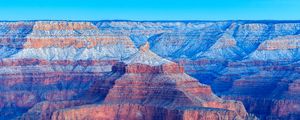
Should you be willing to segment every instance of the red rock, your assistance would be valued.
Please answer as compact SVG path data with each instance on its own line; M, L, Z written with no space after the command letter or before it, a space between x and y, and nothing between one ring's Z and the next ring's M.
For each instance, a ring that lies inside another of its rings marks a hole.
M16 106L17 107L22 108L26 108L31 107L38 102L38 99L36 94L30 92L24 91L17 91L15 92L1 92L0 97L1 99L2 97L2 104L6 105L7 104L15 104Z
M48 101L53 101L68 100L72 100L72 96L73 97L77 95L79 94L75 91L73 90L63 90L61 91L50 91L46 93L44 93L44 98Z
M114 84L98 85L102 90L107 85L106 89L110 87L110 88L102 103L63 110L59 110L53 113L52 120L78 119L133 119L131 120L140 119L204 119L246 119L248 115L242 103L234 101L226 101L219 98L213 94L209 86L201 84L195 79L185 74L183 68L177 64L172 62L154 66L138 63L134 63L139 61L130 60L131 62L127 64L122 63L118 63L113 67L113 71L119 73L123 73L120 77L115 80L108 80L109 83L114 82ZM134 60L140 60L137 55ZM158 58L154 60L160 61Z
M169 64L165 64L161 66L152 66L140 64L136 64L128 65L126 67L126 73L167 73L165 74L171 73L169 74L176 73L183 73L184 71L183 67L179 66L178 64L172 63L167 63Z
M235 112L226 110L219 109L199 108L182 108L178 110L171 110L160 107L147 106L143 106L138 104L103 104L101 105L87 106L83 106L79 108L69 109L63 110L59 110L53 113L52 120L57 120L80 119L88 119L97 120L95 119L104 120L113 120L117 119L122 120L142 120L140 119L147 120L164 120L162 119L171 120L220 120L220 119L224 120L241 119Z
M46 22L41 21L43 22L36 22L35 26L32 28L35 30L43 30L47 31L52 30L74 30L91 29L95 29L97 28L92 25L90 24L92 23L84 22L74 22L58 21L50 22L44 21Z
M51 102L47 101L38 103L21 116L21 120L31 120L35 119L35 120L39 119L44 120L50 120L51 118L52 112L53 112L60 109L71 107L77 106L89 103L86 101L82 101L76 100L78 101L63 101Z

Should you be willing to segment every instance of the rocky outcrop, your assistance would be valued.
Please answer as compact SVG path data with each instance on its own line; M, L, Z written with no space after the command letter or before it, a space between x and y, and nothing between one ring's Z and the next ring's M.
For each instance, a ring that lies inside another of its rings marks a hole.
M125 58L136 52L136 48L135 48L133 43L128 36L122 36L112 33L105 33L100 31L93 23L87 22L77 22L55 21L38 21L33 25L32 30L26 37L26 42L23 43L23 49L18 52L11 57L12 59L27 58L34 58L50 60L81 60L114 59L120 59Z
M64 110L57 111L53 113L52 120L56 120L77 119L108 119L106 120L115 119L123 119L138 120L142 119L149 120L163 120L167 119L176 120L189 120L193 119L200 120L217 120L221 119L223 120L240 119L234 112L222 109L202 108L180 108L173 110L158 107L148 106L144 106L137 104L101 104L103 105L83 106L79 108Z
M293 36L288 36L275 38L271 40L268 40L262 43L257 49L257 50L250 55L250 58L258 60L266 60L285 61L294 61L299 60L299 52L300 42L298 34Z
M300 114L298 110L299 102L298 86L299 74L299 43L300 21L87 21L18 21L16 22L0 22L0 91L4 94L0 94L0 119L12 119L19 118L35 106L45 101L50 102L73 101L91 99L90 103L102 101L113 87L116 80L125 74L148 74L153 73L168 76L172 74L182 74L189 75L212 87L212 91L222 98L242 101L247 111L254 114L262 119L299 119ZM145 46L142 50L138 52L138 47L149 41L149 46ZM164 57L163 61L156 61L159 56ZM151 50L154 54L147 53L147 47ZM169 64L170 60L180 65ZM52 109L47 115L57 110ZM82 105L87 103L83 102L75 105ZM135 61L139 64L129 64ZM138 78L144 79L146 77L138 76ZM118 67L122 63L125 67ZM143 56L145 52L149 56ZM126 61L128 57L133 59ZM72 107L72 104L66 108Z
M17 60L2 60L0 68L1 69L0 76L0 88L1 92L0 97L0 112L1 114L0 119L12 119L22 115L22 114L27 112L27 110L31 109L35 106L41 102L46 101L53 102L57 104L61 101L74 101L72 100L84 101L87 99L94 101L101 98L100 94L96 96L92 94L99 92L97 90L89 92L88 91L95 81L102 81L102 78L108 74L111 70L111 66L117 62L115 61L96 61L92 60L80 61L69 61L65 60L57 61L51 61L36 59L19 59ZM44 114L42 110L42 114L51 115L51 112L45 112ZM86 102L81 103L77 103L80 105ZM73 105L72 103L68 108ZM36 118L34 116L30 117Z
M183 68L176 63L171 62L157 56L148 49L149 44L147 42L136 54L126 60L125 59L125 64L116 64L115 69L114 67L115 72L125 72L122 76L114 81L114 84L101 104L97 105L91 105L57 111L52 114L52 119L56 120L73 119L143 119L219 119L245 119L248 115L240 102L230 101L224 101L213 94L209 86L201 84L195 79L184 73ZM139 61L145 58L146 55L148 61Z
M89 102L87 101L82 101L76 100L78 101L63 101L53 102L47 101L38 103L35 105L19 118L17 119L26 120L31 120L35 119L35 120L39 119L44 120L50 120L51 118L52 113L57 110L69 107L72 107L86 104Z
M215 79L212 85L215 89L218 94L224 96L225 98L238 100L242 100L247 110L255 114L264 119L294 119L298 118L299 112L293 108L298 109L299 94L298 94L292 90L297 90L297 81L299 74L294 72L296 66L286 63L290 62L272 62L260 61L252 62L246 61L248 62L241 62L229 63L232 65L223 71L226 71L222 77ZM217 88L217 87L226 85L226 87ZM238 70L240 72L234 72ZM281 109L279 111L278 107Z

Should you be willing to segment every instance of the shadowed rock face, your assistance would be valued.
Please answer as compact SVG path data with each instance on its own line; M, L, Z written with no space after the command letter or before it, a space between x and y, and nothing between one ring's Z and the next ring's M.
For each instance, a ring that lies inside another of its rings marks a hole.
M175 102L175 98L179 97L185 100L181 92L174 92L176 87L174 80L186 78L189 84L197 78L200 82L211 86L213 92L224 99L239 100L243 102L248 113L252 113L262 119L300 119L300 113L299 75L300 58L299 43L300 21L218 21L214 22L206 21L150 22L120 21L94 21L90 22L80 21L76 22L68 21L20 21L18 22L0 22L0 119L14 119L18 118L31 119L50 119L53 112L57 115L61 109L90 104L104 102L99 109L105 108L113 103L104 103L108 101L115 101L111 110L127 108L132 108L143 111L152 108L155 114L159 111L166 116L160 119L173 118L173 112L180 112L179 119L194 115L195 119L199 112L211 114L203 109L195 108L195 112L183 113L187 110L173 109ZM147 96L141 96L144 91L135 93L137 96L127 98L123 101L118 101L127 88L114 88L115 84L121 86L138 85L145 86L145 84L138 81L129 81L123 79L138 79L148 81L146 86L150 85L155 87L158 79L163 79L167 86L174 86L169 91L164 89L166 93L175 96L161 97L156 98L162 101L153 101ZM220 115L236 116L236 112L221 110ZM132 100L136 102L122 105L114 106L119 102L127 102ZM145 46L140 50L136 49L148 41L149 46ZM202 86L200 91L205 91L210 94L209 90ZM195 88L197 95L191 96L203 95ZM163 106L152 106L158 102ZM149 47L153 54L147 53ZM194 105L194 101L185 103ZM108 91L113 90L114 94ZM169 102L174 99L174 103ZM164 58L161 62L160 57ZM182 108L191 108L186 106ZM146 115L152 116L150 113Z

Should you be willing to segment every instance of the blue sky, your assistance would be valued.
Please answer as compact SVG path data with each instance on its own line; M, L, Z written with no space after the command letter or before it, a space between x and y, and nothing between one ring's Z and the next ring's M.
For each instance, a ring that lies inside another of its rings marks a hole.
M300 20L300 0L0 0L0 20L111 20L115 19L130 20Z

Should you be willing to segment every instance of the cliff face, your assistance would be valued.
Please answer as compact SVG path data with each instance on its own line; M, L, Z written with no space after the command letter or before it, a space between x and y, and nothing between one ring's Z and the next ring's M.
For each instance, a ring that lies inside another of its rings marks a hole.
M144 119L203 119L201 120L210 119L246 119L248 115L243 106L242 103L233 101L226 101L219 98L213 94L209 86L201 84L195 79L185 74L182 67L177 64L162 58L156 55L149 50L149 46L146 42L146 45L141 47L140 50L131 57L125 60L125 63L119 63L114 66L114 72L120 73L124 73L123 75L111 82L114 82L102 103L61 110L54 112L51 118L55 120L78 119L129 119L133 120ZM147 58L147 61L142 59Z
M148 81L146 86L156 84L163 84L154 82L159 79L186 79L188 75L197 78L200 82L211 86L213 92L225 99L238 100L242 101L247 111L254 114L262 119L300 119L300 113L299 108L300 104L299 83L300 76L299 72L300 46L300 22L296 21L229 21L211 22L207 21L163 22L106 21L81 22L63 21L23 21L18 22L0 22L0 119L26 118L31 119L51 118L52 113L58 115L60 109L83 105L103 101L125 102L118 100L126 89L120 89L125 85L146 85L137 81L127 81L132 78ZM170 99L181 98L179 94L170 94L175 85L163 94L175 95L164 98L156 98L162 101L153 101L142 95L152 91L135 91L137 96L133 96L126 101L143 98L145 105L151 105L158 102L167 101L161 106L145 106L139 102L133 104L129 104L125 107L140 110L153 109L153 111L162 111L171 117L174 112L179 112L183 114L178 118L185 118L184 115L196 115L200 112L187 112L181 109L169 109L174 103L169 103ZM147 40L149 44L148 48L156 54L137 54L139 45L143 45ZM210 93L208 89L198 89L191 87L195 93L191 96L202 95L201 90ZM232 117L238 115L232 112L218 112ZM160 65L172 61L176 62L180 66L168 65ZM124 108L119 105L108 109L114 110ZM166 58L162 61L156 63L158 56ZM129 65L133 61L138 61L139 65ZM168 73L177 73L176 77L170 77ZM102 104L99 109L108 108L106 104ZM119 62L124 62L126 69L121 67ZM147 75L153 73L163 75L159 76ZM187 74L182 73L184 68ZM119 85L118 89L112 86ZM108 93L111 89L114 93ZM129 60L126 58L136 58ZM180 84L190 84L190 82ZM133 57L137 55L142 57Z

